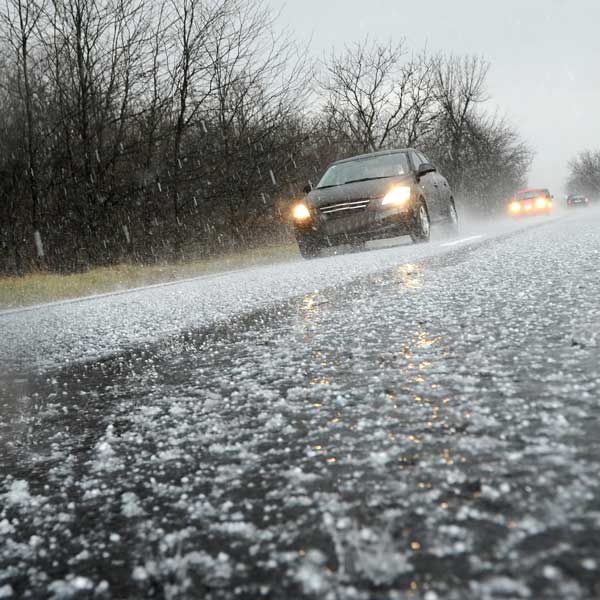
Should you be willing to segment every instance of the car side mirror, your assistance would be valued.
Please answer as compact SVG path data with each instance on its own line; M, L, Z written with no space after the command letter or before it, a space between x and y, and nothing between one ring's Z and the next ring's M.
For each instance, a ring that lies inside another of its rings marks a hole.
M309 182L308 184L304 186L303 191L304 194L307 194L311 192L313 188L311 183Z
M419 179L425 175L429 173L436 172L436 168L433 164L429 163L421 163L418 168L417 172L417 176Z

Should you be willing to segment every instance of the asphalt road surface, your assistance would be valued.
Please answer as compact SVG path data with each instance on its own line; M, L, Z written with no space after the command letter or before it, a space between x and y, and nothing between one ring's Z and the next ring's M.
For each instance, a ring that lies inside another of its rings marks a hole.
M178 284L0 314L0 598L32 598L375 599L592 599L600 596L600 213L583 210L554 218L465 228L458 239L398 246L195 279Z

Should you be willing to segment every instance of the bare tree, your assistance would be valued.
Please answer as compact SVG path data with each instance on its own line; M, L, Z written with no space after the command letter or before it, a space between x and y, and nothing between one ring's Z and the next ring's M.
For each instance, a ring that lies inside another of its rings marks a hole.
M149 177L156 154L156 146L160 139L160 127L166 120L170 103L168 94L170 83L165 67L167 59L164 50L167 45L170 22L165 3L161 3L156 11L150 9L148 17L146 53L143 59L142 69L146 76L143 81L147 84L146 93L139 96L137 104L136 119L143 140L142 161L144 178Z
M439 118L440 123L437 132L440 145L444 148L444 161L449 167L454 176L454 186L460 191L462 183L463 163L462 153L464 149L470 123L473 119L478 107L488 99L486 88L486 82L490 64L484 59L477 56L462 56L451 55L437 57L435 68L436 95L440 113Z
M32 63L36 58L32 55L36 29L44 10L43 0L41 4L25 0L6 0L5 11L1 14L4 26L4 35L13 51L18 69L18 75L16 80L18 96L24 109L25 119L25 143L27 166L25 175L28 182L29 191L31 202L31 224L38 262L40 264L45 256L40 231L40 211L38 157L39 134L38 129L39 124L35 118L35 93L32 81Z
M28 192L23 187L23 175L27 167L27 159L23 145L22 119L23 109L21 100L15 91L18 87L15 80L18 76L11 62L3 60L0 54L0 105L4 108L0 113L0 258L0 273L22 275L27 268L26 259L27 253L22 244L24 237L30 233L30 213L24 200ZM12 48L5 54L14 58Z
M278 188L280 182L275 174L282 165L281 131L291 126L293 118L301 118L309 86L311 66L287 32L276 33L274 17L263 0L236 1L230 4L230 14L215 27L206 41L205 50L212 76L213 92L207 115L217 139L219 149L214 158L227 166L228 174L220 191L220 205L227 210L232 230L238 234L273 206L264 201L267 192ZM284 163L294 164L289 151L283 153Z
M372 42L367 39L349 46L339 55L333 53L324 63L324 74L320 86L325 99L325 109L333 125L356 144L358 150L373 151L393 145L413 145L434 121L434 87L432 63L425 53L407 60L403 41L397 44Z
M579 193L588 195L596 199L600 198L600 151L596 150L586 150L581 152L573 159L569 163L569 173L567 181L568 189L570 193Z
M493 116L480 116L469 119L466 146L463 153L463 194L468 196L472 207L482 212L491 212L503 207L507 199L519 188L524 186L533 155L530 149L520 138L517 132L503 119Z
M172 189L171 193L175 218L179 223L179 178L176 171L183 169L181 152L184 135L212 92L213 86L212 73L208 67L204 53L207 38L212 29L228 17L234 0L171 0L170 6L174 16L171 41L168 50L168 65L170 74L174 121L171 166L173 173L171 180Z
M68 208L64 211L73 225L79 228L78 238L85 240L78 246L87 253L85 260L96 260L98 255L103 253L102 246L111 218L108 213L116 203L126 200L131 181L126 181L132 170L125 165L125 156L130 149L127 139L133 114L145 89L143 73L147 28L143 0L57 0L47 9L44 26L39 34L45 48L47 81L52 95L50 128L58 138L53 153L53 192L64 191L62 202Z
M193 232L210 225L213 240L224 241L273 213L277 198L294 180L297 145L304 134L305 91L308 87L303 57L286 33L278 32L273 15L262 0L189 0L152 5L144 0L53 0L37 7L37 17L25 30L27 46L25 71L18 43L19 19L3 20L1 30L5 32L5 68L0 83L3 95L3 112L0 119L0 186L7 210L0 211L1 239L6 248L32 231L25 218L33 191L43 200L45 253L49 268L72 269L130 257L169 256L195 238ZM36 247L27 249L18 244L26 270ZM8 0L17 10L33 10L21 0ZM26 119L28 97L32 100L32 118ZM28 156L26 143L28 130L33 135ZM23 85L23 73L30 77L29 92ZM228 221L218 218L226 213L231 208ZM35 41L35 54L31 52L31 40Z

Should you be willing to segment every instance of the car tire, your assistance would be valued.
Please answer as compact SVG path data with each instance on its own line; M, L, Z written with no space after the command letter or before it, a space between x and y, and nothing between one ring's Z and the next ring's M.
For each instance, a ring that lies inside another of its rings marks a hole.
M415 243L425 243L430 240L431 224L429 214L425 203L421 198L414 209L410 233L411 240Z
M320 257L322 252L323 244L317 239L313 236L308 236L305 235L301 236L297 236L297 241L300 253L303 258L308 260Z
M445 232L448 236L454 236L458 235L459 231L459 225L458 214L456 210L455 204L453 199L450 199L449 215L447 223L444 228Z

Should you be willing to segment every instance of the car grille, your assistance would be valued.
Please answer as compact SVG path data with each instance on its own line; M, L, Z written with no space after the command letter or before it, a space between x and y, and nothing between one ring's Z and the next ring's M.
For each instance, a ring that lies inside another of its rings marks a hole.
M369 204L369 199L364 199L360 200L338 203L320 207L319 210L321 214L325 215L329 218L333 218L337 217L346 216L349 214L353 214L356 212L361 212L365 210Z

